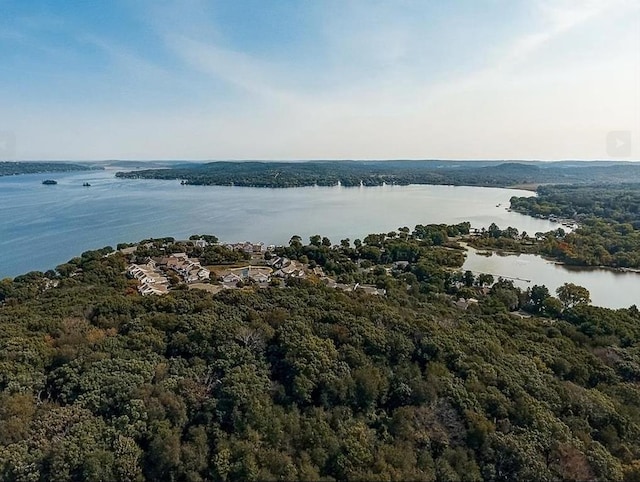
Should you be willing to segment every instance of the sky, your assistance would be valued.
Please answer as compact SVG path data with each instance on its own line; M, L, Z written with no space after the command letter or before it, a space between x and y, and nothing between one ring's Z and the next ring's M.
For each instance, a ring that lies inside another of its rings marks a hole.
M636 0L300 0L206 0L0 0L0 160L192 159L197 160L260 159L290 160L309 159L640 159L640 1Z

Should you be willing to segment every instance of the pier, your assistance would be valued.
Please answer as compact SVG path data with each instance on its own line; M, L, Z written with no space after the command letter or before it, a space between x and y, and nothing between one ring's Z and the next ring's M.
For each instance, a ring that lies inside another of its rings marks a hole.
M481 272L477 271L479 272L473 272L476 274L483 274L490 275L497 279L499 278L517 281L523 281L521 282L531 283L532 281L533 280L516 277L506 276L493 273Z

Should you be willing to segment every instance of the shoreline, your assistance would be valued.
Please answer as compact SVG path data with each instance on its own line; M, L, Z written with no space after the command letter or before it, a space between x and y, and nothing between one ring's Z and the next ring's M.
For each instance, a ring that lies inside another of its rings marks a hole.
M525 191L537 192L538 187L543 186L541 185L545 185L548 183L524 183L520 184L516 184L507 186L505 186L505 188L510 189L527 190Z
M594 266L584 265L570 264L548 256L537 253L532 253L502 250L497 248L489 247L484 247L480 249L463 242L458 243L463 247L465 251L474 250L476 255L486 257L490 257L494 255L499 256L514 256L527 255L536 256L556 265L564 267L568 270L574 269L578 271L582 270L587 271L594 271L598 270L611 271L623 273L631 273L640 274L640 268L617 267L601 265ZM489 255L485 253L492 253Z

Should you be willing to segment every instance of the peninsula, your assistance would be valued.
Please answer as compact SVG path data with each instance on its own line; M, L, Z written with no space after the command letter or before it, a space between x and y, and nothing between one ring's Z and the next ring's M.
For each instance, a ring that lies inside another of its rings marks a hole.
M0 176L27 174L48 173L61 172L80 171L96 169L102 169L101 167L65 162L33 162L29 161L11 162L0 161Z

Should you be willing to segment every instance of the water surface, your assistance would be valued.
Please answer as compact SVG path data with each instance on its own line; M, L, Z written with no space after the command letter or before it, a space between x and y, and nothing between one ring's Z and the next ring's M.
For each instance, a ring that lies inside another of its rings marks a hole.
M315 187L276 189L212 186L183 186L177 181L116 179L112 170L0 177L0 277L13 276L33 270L47 270L85 251L123 242L133 242L144 238L168 236L183 238L196 233L216 234L222 241L262 241L269 244L285 244L296 233L305 239L314 234L326 235L335 243L347 237L352 240L370 233L386 232L405 225L412 228L417 224L470 222L475 227L487 227L493 222L504 228L512 226L530 233L555 229L557 224L506 211L511 196L532 196L530 191L490 188L417 185L349 188L341 187ZM57 179L58 185L48 187L40 183L47 178ZM82 187L83 182L89 182L92 187Z
M501 276L513 279L515 285L521 288L526 289L536 285L545 285L553 296L558 287L565 283L573 283L587 288L590 292L593 305L613 308L619 308L628 307L634 304L640 305L640 274L632 272L623 272L611 269L574 267L559 264L536 255L525 254L515 255L499 255L495 253L491 256L480 255L477 250L468 247L467 256L463 269L470 270L475 273L485 273L492 274L496 279Z
M13 276L30 271L51 269L86 250L153 237L171 236L182 239L196 233L216 234L223 242L250 240L276 244L286 243L296 233L305 239L314 234L328 236L335 244L344 238L361 238L370 233L386 232L405 225L411 228L417 224L471 222L473 227L487 227L493 222L504 228L511 226L531 234L556 229L558 224L506 211L511 196L532 196L532 192L509 189L417 185L350 188L338 187L315 187L275 189L213 186L183 186L177 181L115 179L113 171L90 171L59 174L41 174L0 177L0 277ZM552 292L564 282L574 282L590 289L594 304L616 308L640 302L640 275L603 270L571 270L531 255L485 258L470 250L464 269L524 279L532 282L516 281L523 288L536 284L545 284ZM52 176L59 182L54 186L43 186L41 181ZM92 187L82 187L83 182L89 182Z

